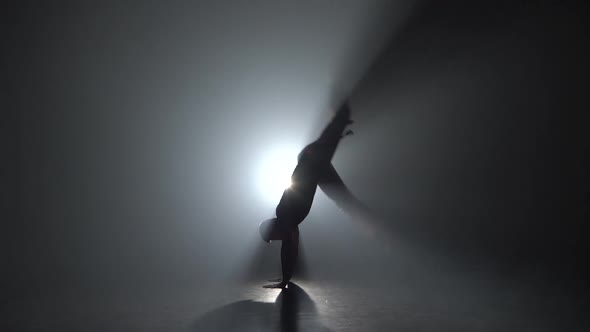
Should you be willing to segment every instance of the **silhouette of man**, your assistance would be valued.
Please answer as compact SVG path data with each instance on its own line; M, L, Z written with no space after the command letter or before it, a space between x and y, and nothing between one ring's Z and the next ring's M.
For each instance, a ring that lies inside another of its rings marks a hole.
M299 231L298 226L307 216L311 208L318 184L333 200L331 184L337 184L337 190L346 189L331 163L332 158L339 142L345 136L353 133L349 130L344 132L345 128L353 122L350 118L350 108L345 102L337 111L332 120L324 130L318 139L305 147L298 156L298 163L291 177L292 185L284 191L276 210L276 217L265 221L260 224L259 230L263 241L282 240L281 255L282 278L273 281L281 281L275 284L264 286L266 288L284 288L291 279L298 253L299 239Z

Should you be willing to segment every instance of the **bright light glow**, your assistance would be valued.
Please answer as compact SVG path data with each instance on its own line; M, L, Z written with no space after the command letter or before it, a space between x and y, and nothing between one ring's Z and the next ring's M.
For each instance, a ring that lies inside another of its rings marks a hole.
M259 189L262 195L269 203L278 204L284 190L291 185L291 175L297 163L297 156L299 152L298 148L291 146L280 146L270 150L263 157L259 167L257 180Z

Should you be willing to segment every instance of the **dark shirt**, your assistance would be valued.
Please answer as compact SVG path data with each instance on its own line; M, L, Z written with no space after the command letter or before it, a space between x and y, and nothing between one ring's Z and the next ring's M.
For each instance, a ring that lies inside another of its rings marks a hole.
M312 163L304 162L300 162L296 167L292 175L292 185L284 191L283 195L276 209L276 213L278 220L286 226L295 226L302 222L308 214L311 208L318 183L319 178L317 168Z

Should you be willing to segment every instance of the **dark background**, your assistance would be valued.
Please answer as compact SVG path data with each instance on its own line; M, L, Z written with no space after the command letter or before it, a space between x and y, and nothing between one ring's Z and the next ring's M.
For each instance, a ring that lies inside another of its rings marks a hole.
M273 216L274 203L263 200L254 175L266 148L274 143L302 146L316 137L337 104L348 97L352 106L355 135L344 139L333 162L352 192L388 223L389 244L373 240L319 192L309 217L301 226L306 272L319 278L340 279L422 277L425 269L442 269L494 279L516 279L562 287L580 296L586 290L585 255L588 232L590 161L586 88L588 59L583 8L574 2L350 1L124 2L23 2L2 5L2 201L3 285L13 299L41 292L59 292L87 288L108 289L230 278L267 262L278 272L278 246L263 251L257 233L258 222Z

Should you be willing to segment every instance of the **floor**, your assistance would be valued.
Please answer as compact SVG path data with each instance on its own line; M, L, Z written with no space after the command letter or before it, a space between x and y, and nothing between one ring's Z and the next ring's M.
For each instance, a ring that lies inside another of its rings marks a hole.
M286 290L262 289L262 282L247 282L179 284L150 289L119 291L61 293L11 301L9 314L0 327L2 331L263 331L556 331L588 331L588 320L567 297L553 294L531 294L513 287L502 289L485 281L465 287L450 284L446 286L394 283L365 283L322 280L295 280Z

